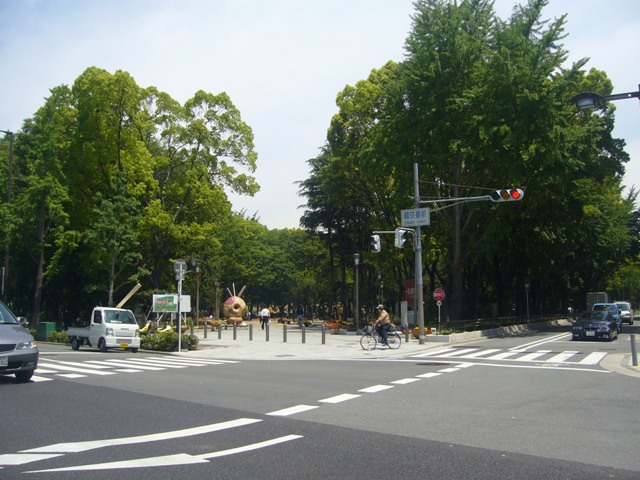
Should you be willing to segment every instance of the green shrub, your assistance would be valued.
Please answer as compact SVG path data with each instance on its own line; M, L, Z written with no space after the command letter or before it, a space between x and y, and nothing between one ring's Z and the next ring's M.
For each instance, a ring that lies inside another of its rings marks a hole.
M69 337L67 331L51 331L47 337L48 342L65 344L69 343Z
M149 350L170 352L178 350L178 334L175 332L159 332L157 333L145 335L141 337L141 348L145 350ZM197 336L188 334L182 334L181 345L182 349L193 350L197 349L198 342L199 340Z

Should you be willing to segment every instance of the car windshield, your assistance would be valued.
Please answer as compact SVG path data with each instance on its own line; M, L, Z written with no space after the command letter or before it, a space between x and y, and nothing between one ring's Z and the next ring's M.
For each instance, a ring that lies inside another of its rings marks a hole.
M588 321L601 322L606 321L606 312L602 311L594 311L590 312L583 312L580 316L580 320L584 321Z
M610 304L597 304L593 306L593 311L603 311L614 310L615 306Z
M105 314L106 323L121 324L136 324L135 318L131 312L127 310L121 311L113 310L109 311L108 309Z
M625 303L619 302L621 303L617 303L619 309L624 310L630 310L631 308L631 307L629 303Z
M17 319L9 309L4 303L0 302L0 324L17 324L19 323Z

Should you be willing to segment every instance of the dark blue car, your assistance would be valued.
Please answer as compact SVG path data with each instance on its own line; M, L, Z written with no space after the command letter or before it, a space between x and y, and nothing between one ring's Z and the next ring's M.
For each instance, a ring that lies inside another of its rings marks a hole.
M598 339L603 338L611 341L618 336L619 332L618 325L618 321L609 310L601 310L597 311L589 311L581 313L577 321L574 322L572 328L572 340L577 340Z

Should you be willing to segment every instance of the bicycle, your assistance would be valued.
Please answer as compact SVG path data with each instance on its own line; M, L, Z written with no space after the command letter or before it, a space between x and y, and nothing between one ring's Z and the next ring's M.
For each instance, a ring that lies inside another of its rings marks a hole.
M360 340L360 344L363 349L370 351L375 349L378 344L382 344L382 340L375 329L371 332L365 333ZM400 333L396 330L388 332L387 342L387 346L392 349L396 349L400 348L402 341Z

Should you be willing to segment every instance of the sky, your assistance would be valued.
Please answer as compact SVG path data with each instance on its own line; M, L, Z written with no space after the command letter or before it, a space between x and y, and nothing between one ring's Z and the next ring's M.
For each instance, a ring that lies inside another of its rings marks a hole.
M390 60L401 62L405 57L404 43L412 27L413 0L0 0L0 130L17 131L43 104L53 87L72 84L87 67L127 71L143 89L152 85L183 104L200 89L215 94L225 91L253 131L258 167L254 175L262 190L253 197L228 194L235 210L257 218L269 228L298 228L305 199L298 196L298 182L309 177L308 160L317 156L325 142L330 119L337 111L335 97L346 85L354 85ZM550 0L542 15L549 20L567 14L565 48L569 53L568 65L588 56L587 70L593 67L606 72L613 84L615 93L636 92L640 87L640 66L638 50L640 43L640 0ZM625 139L631 159L626 166L625 186L640 188L640 101L628 99L617 102L615 137ZM517 0L495 0L495 10L503 20L509 17Z

